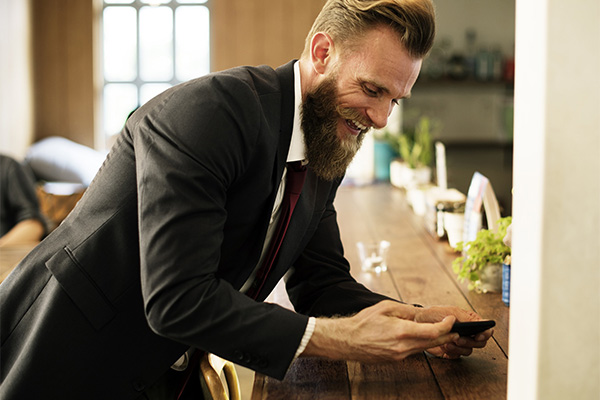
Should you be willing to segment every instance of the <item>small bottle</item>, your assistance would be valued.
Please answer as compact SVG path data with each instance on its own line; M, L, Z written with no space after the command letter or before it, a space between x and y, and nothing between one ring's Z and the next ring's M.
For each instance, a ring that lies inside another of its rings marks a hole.
M477 54L476 59L476 68L475 75L476 79L482 81L486 81L490 79L491 71L491 59L489 51L485 48L481 48Z
M502 53L499 47L495 47L490 55L491 61L491 68L490 79L494 81L501 81L503 76L503 58Z
M466 70L468 78L472 80L475 76L476 62L476 52L475 48L476 44L476 32L472 29L468 29L465 33L466 44L465 63Z
M508 306L510 305L510 282L511 256L507 255L503 263L502 268L502 300L505 305Z

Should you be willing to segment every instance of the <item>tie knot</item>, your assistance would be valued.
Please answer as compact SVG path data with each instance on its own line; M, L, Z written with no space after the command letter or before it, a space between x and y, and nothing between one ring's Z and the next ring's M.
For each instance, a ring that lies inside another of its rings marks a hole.
M288 162L287 165L288 170L290 170L290 169L296 172L302 172L306 170L306 166L305 165L304 166L302 161L296 161L292 162Z

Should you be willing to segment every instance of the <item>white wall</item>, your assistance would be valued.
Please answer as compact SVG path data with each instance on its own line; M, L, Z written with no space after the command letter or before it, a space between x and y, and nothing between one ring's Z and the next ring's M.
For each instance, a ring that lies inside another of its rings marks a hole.
M600 85L600 4L597 0L517 0L516 39L514 199L513 275L510 312L509 399L598 399L600 390Z
M0 66L0 152L11 155L19 160L23 158L26 148L30 145L33 133L32 120L32 91L30 59L29 1L23 0L1 0L0 5L0 52L2 59Z

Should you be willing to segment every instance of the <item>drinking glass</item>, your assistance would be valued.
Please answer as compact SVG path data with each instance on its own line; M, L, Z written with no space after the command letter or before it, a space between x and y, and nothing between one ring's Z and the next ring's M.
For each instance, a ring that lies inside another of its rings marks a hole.
M362 271L379 273L387 270L387 254L390 246L390 242L383 240L378 242L358 242L357 247L361 262Z

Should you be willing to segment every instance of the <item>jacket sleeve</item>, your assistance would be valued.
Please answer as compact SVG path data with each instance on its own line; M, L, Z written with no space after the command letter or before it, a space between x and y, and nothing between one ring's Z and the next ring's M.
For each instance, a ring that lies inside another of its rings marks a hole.
M308 318L272 304L255 302L233 288L230 283L220 278L218 270L227 215L228 187L243 174L263 124L260 103L254 90L244 80L222 77L207 79L206 83L177 89L178 95L164 98L160 104L149 104L150 111L141 110L130 128L134 141L137 176L142 294L149 326L158 334L179 342L211 352L236 363L277 378L283 378L303 335Z
M286 278L286 289L297 312L307 315L317 316L350 315L379 302L390 298L370 291L351 276L349 263L345 257L339 230L336 211L333 203L340 181L335 184L332 189L318 227L308 244L294 264L292 271Z

